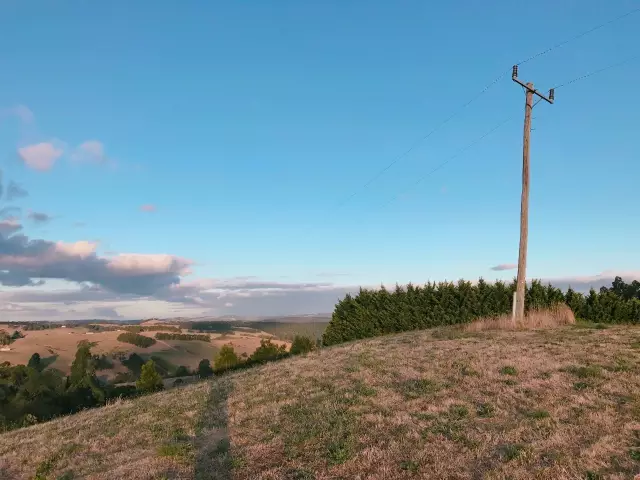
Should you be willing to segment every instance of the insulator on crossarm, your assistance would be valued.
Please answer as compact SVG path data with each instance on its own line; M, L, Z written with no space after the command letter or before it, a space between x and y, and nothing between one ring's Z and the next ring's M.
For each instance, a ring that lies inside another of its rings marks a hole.
M516 65L513 66L512 74L512 78L517 78L518 74L518 66Z

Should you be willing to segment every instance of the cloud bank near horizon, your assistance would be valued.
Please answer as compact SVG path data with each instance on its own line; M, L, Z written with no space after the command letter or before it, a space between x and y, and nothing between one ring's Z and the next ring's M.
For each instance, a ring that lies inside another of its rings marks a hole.
M16 220L0 221L0 286L0 311L16 320L67 320L85 318L102 318L106 319L216 315L274 316L331 312L336 302L349 293L357 293L360 285L342 285L331 282L288 282L261 280L254 277L241 277L222 279L201 279L187 280L191 272L192 260L168 254L120 254L110 257L102 257L96 253L97 243L85 241L66 243L29 238L21 232L22 227ZM640 278L640 271L606 271L596 275L543 279L562 289L570 287L581 292L610 285L615 277L619 276L628 281ZM52 280L63 284L63 288L50 289L46 283ZM362 286L366 288L379 288L380 284ZM395 284L384 284L389 288L394 288Z
M149 316L165 317L233 314L240 315L288 315L331 312L336 302L347 294L357 292L361 285L328 282L289 282L262 280L254 277L241 277L222 279L189 279L194 261L177 255L124 253L102 256L97 253L98 243L89 241L57 242L27 236L18 217L5 215L0 217L0 311L15 320L97 318L137 318ZM566 290L570 286L578 292L609 285L618 276L628 281L640 278L640 271L606 271L597 275L542 279ZM379 288L380 284L362 285L367 288ZM64 286L52 289L50 282ZM329 276L321 271L316 277ZM396 284L388 283L385 287L394 288Z

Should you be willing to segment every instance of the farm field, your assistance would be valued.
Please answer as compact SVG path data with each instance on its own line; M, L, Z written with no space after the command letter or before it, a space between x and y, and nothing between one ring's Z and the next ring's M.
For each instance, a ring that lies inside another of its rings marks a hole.
M25 364L34 353L38 353L49 368L55 368L68 375L76 352L78 341L88 341L94 343L92 354L126 354L136 353L145 359L155 356L165 360L175 367L182 365L194 369L202 359L212 360L223 345L231 343L239 355L243 353L250 354L259 346L262 338L273 337L269 334L261 331L234 331L223 334L211 333L211 342L178 340L157 340L154 345L144 348L118 341L117 337L125 330L95 332L86 327L72 327L25 331L12 325L0 324L0 330L11 332L18 329L25 337L12 342L9 351L0 351L0 363L7 361L14 365ZM119 361L114 361L114 368L100 371L99 375L104 378L112 378L116 373L127 371ZM155 338L156 331L146 331L139 334ZM287 342L273 339L273 342L279 345ZM190 333L184 329L182 333Z

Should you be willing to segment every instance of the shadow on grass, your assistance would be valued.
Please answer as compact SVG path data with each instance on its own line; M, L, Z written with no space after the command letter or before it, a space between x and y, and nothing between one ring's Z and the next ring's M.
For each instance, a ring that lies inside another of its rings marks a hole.
M195 480L231 480L234 461L231 450L231 445L228 428L228 411L227 400L233 388L233 384L229 376L223 375L211 383L211 388L205 406L198 419L195 443Z

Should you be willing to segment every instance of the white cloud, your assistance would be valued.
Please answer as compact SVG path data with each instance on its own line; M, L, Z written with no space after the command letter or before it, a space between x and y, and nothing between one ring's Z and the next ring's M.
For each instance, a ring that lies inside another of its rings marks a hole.
M175 272L181 275L186 275L190 273L189 268L191 262L181 258L166 254L119 254L109 260L106 267L113 271L124 274L131 273L138 275L144 275L163 274L169 272Z
M54 146L54 144L50 142L44 142L19 148L18 153L21 159L29 168L40 171L46 171L51 169L58 158L63 154L63 150Z
M82 259L86 258L91 255L96 251L98 245L97 242L81 241L71 243L57 242L55 245L55 250L56 252L69 257L78 257Z
M0 284L15 286L26 285L33 285L35 279L60 279L79 283L88 282L113 292L128 293L144 296L152 295L175 284L180 283L182 276L188 275L191 261L171 255L123 254L113 257L102 257L96 254L96 242L82 241L73 243L55 242L38 239L31 239L25 235L17 233L20 227L13 221L5 221L3 223L3 232L0 236Z

